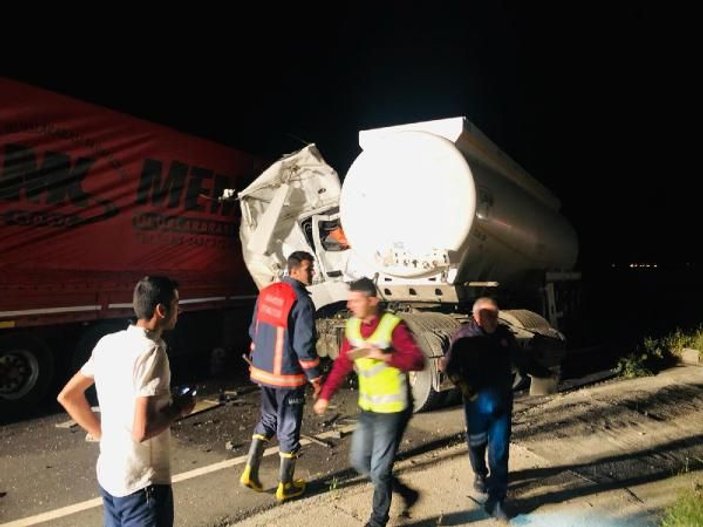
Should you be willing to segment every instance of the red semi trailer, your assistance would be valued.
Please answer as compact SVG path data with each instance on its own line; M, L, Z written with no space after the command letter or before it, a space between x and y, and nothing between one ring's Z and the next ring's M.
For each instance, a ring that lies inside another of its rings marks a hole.
M219 200L225 188L240 189L267 165L264 159L126 115L8 79L0 78L0 414L22 412L45 396L56 373L78 367L101 336L124 326L132 315L131 298L135 282L146 274L166 274L179 280L184 316L174 337L174 354L221 344L230 329L243 329L256 289L243 263L238 235L240 210L237 203Z

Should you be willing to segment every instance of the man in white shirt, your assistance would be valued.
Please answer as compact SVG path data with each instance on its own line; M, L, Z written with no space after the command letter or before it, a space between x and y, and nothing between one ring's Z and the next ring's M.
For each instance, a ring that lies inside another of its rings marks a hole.
M91 435L100 440L100 453L97 463L97 477L104 505L105 527L172 526L174 517L170 464L170 426L175 419L192 412L195 400L192 396L170 396L170 368L162 333L175 327L178 316L178 284L172 279L161 276L147 276L138 282L134 290L133 303L138 322L122 331L107 335L97 343L90 358L66 385L58 396L58 400L74 420ZM100 419L92 411L83 392L95 383L100 407Z

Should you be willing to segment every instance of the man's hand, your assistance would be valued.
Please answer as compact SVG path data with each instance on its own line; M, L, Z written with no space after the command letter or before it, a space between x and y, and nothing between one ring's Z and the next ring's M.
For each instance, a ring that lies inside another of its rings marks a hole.
M460 390L465 399L469 401L473 401L477 398L477 394L459 374L453 374L449 376L450 381Z
M186 416L193 412L194 409L196 404L196 400L194 396L182 407L181 416Z
M310 382L313 388L313 400L317 400L322 389L322 384L320 378L315 378L317 379L312 379Z
M384 361L384 362L388 362L391 357L390 353L386 353L379 348L375 347L371 347L366 357L367 358Z
M173 396L173 406L177 411L179 417L183 417L189 415L193 410L195 406L196 402L195 396L186 394L181 396Z
M328 405L329 405L329 401L325 399L319 398L315 403L313 407L314 412L318 415L323 415L327 409Z
M85 396L85 391L95 383L92 377L88 377L78 372L69 381L58 396L57 399L75 421L92 436L99 440L101 436L101 424L98 415L94 414Z
M370 348L355 348L347 351L347 357L352 361L363 358L367 358L369 351L370 353Z

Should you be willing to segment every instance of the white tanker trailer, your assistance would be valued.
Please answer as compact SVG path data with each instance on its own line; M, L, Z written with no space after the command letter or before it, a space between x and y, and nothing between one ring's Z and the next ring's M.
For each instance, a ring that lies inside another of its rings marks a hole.
M372 277L388 306L406 320L429 359L427 369L411 377L416 410L429 409L449 386L437 366L451 335L467 318L473 299L486 293L498 298L503 308L499 315L529 351L549 365L559 362L564 337L555 329L565 306L559 306L558 282L578 278L572 270L578 249L575 231L559 212L559 199L517 165L464 117L360 131L361 153L352 164L341 187L337 173L325 163L314 144L276 162L238 195L242 212L240 235L246 264L259 289L284 275L286 256L297 249L315 254L317 272L310 290L318 312L318 353L334 358L338 352L345 317L346 283L362 276ZM341 225L346 240L339 236Z

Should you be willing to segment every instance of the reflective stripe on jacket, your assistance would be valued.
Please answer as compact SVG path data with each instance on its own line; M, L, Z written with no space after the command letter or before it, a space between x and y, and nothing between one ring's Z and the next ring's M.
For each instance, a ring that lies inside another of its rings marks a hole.
M354 360L355 367L359 381L359 397L358 404L363 410L379 413L391 413L400 412L406 409L408 405L407 390L407 374L399 369L389 366L382 360L363 358ZM345 328L345 336L352 346L356 348L362 348L370 345L382 349L390 348L393 330L401 321L400 317L384 312L376 330L365 340L360 333L361 320L355 317L348 319Z
M269 285L260 292L250 330L250 335L252 339L250 372L251 380L259 384L275 388L293 388L305 385L307 381L319 377L319 359L315 350L314 306L304 285L287 276L282 282Z

